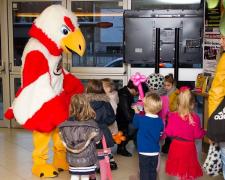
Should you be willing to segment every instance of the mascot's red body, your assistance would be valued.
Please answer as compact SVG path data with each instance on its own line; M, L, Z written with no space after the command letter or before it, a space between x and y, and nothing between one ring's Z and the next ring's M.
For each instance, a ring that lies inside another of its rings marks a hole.
M43 177L52 177L57 176L59 170L63 170L68 168L65 158L65 150L59 138L57 126L68 118L70 97L74 94L83 92L83 86L79 80L62 68L62 51L66 52L73 51L82 56L85 50L85 41L83 36L79 29L75 15L59 5L52 5L43 11L35 21L30 30L29 35L31 36L24 50L22 58L22 83L21 87L18 91L12 105L5 114L6 118L10 119L14 118L25 128L33 131L34 150L32 155L34 164L32 170L33 174ZM53 139L54 148L53 146L54 155L52 164L47 164L46 160L48 159L48 145L51 138Z

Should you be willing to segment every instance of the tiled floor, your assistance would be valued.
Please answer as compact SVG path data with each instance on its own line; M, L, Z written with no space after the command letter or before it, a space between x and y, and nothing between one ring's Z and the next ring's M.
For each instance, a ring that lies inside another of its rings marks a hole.
M0 180L40 180L40 178L33 176L31 172L32 160L31 161L32 147L32 137L30 132L24 130L18 129L14 129L10 130L10 129L1 128L0 131ZM138 162L137 155L134 151L134 156L129 158L120 156L119 155L115 156L116 161L118 164L119 169L113 172L113 180L129 180L129 177L133 175L134 177L138 171ZM164 171L164 167L166 156L161 156L161 165L159 175L159 180L174 180L177 178L167 176ZM66 172L61 172L58 177L54 178L54 180L70 180L70 175ZM222 177L211 178L205 175L198 180L223 180ZM131 143L130 145L130 151L134 150ZM48 180L48 178L45 179ZM51 158L51 153L50 156Z

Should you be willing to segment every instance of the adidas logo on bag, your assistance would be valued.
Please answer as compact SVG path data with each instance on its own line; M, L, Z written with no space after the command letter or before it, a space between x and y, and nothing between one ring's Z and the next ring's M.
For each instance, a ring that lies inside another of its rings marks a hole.
M224 106L223 110L216 115L214 117L215 120L221 120L225 119L225 108Z

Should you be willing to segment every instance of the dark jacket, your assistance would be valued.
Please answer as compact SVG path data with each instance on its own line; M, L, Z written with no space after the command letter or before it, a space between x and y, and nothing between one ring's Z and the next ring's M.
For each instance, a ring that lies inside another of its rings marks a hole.
M114 141L111 133L108 127L110 125L113 123L114 123L115 119L116 119L114 111L110 103L110 101L109 97L105 94L97 94L87 93L86 95L88 99L90 102L91 106L94 110L96 113L96 122L97 122L99 127L102 131L105 137L106 141L108 147L113 147L114 145Z
M128 129L129 122L130 123L132 123L133 117L135 113L133 109L131 107L134 102L134 98L130 92L129 91L127 87L127 86L124 87L118 91L119 101L117 108L116 118L119 130L125 131L124 130Z
M67 150L67 160L70 166L77 167L87 167L95 164L97 161L96 143L100 141L102 136L95 120L81 121L77 121L72 118L68 121L66 121L59 126L60 134L60 135Z

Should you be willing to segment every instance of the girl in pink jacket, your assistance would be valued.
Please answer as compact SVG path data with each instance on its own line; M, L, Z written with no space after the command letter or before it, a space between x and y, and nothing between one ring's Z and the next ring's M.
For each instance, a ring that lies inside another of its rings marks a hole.
M168 119L168 124L165 130L165 134L173 139L169 149L168 158L166 164L166 173L173 176L178 176L182 180L187 180L194 179L203 175L203 173L197 157L197 151L195 145L195 139L202 139L206 132L201 128L200 119L197 114L193 112L194 106L194 99L192 94L188 87L181 87L180 92L178 96L178 107L176 112L171 113Z

